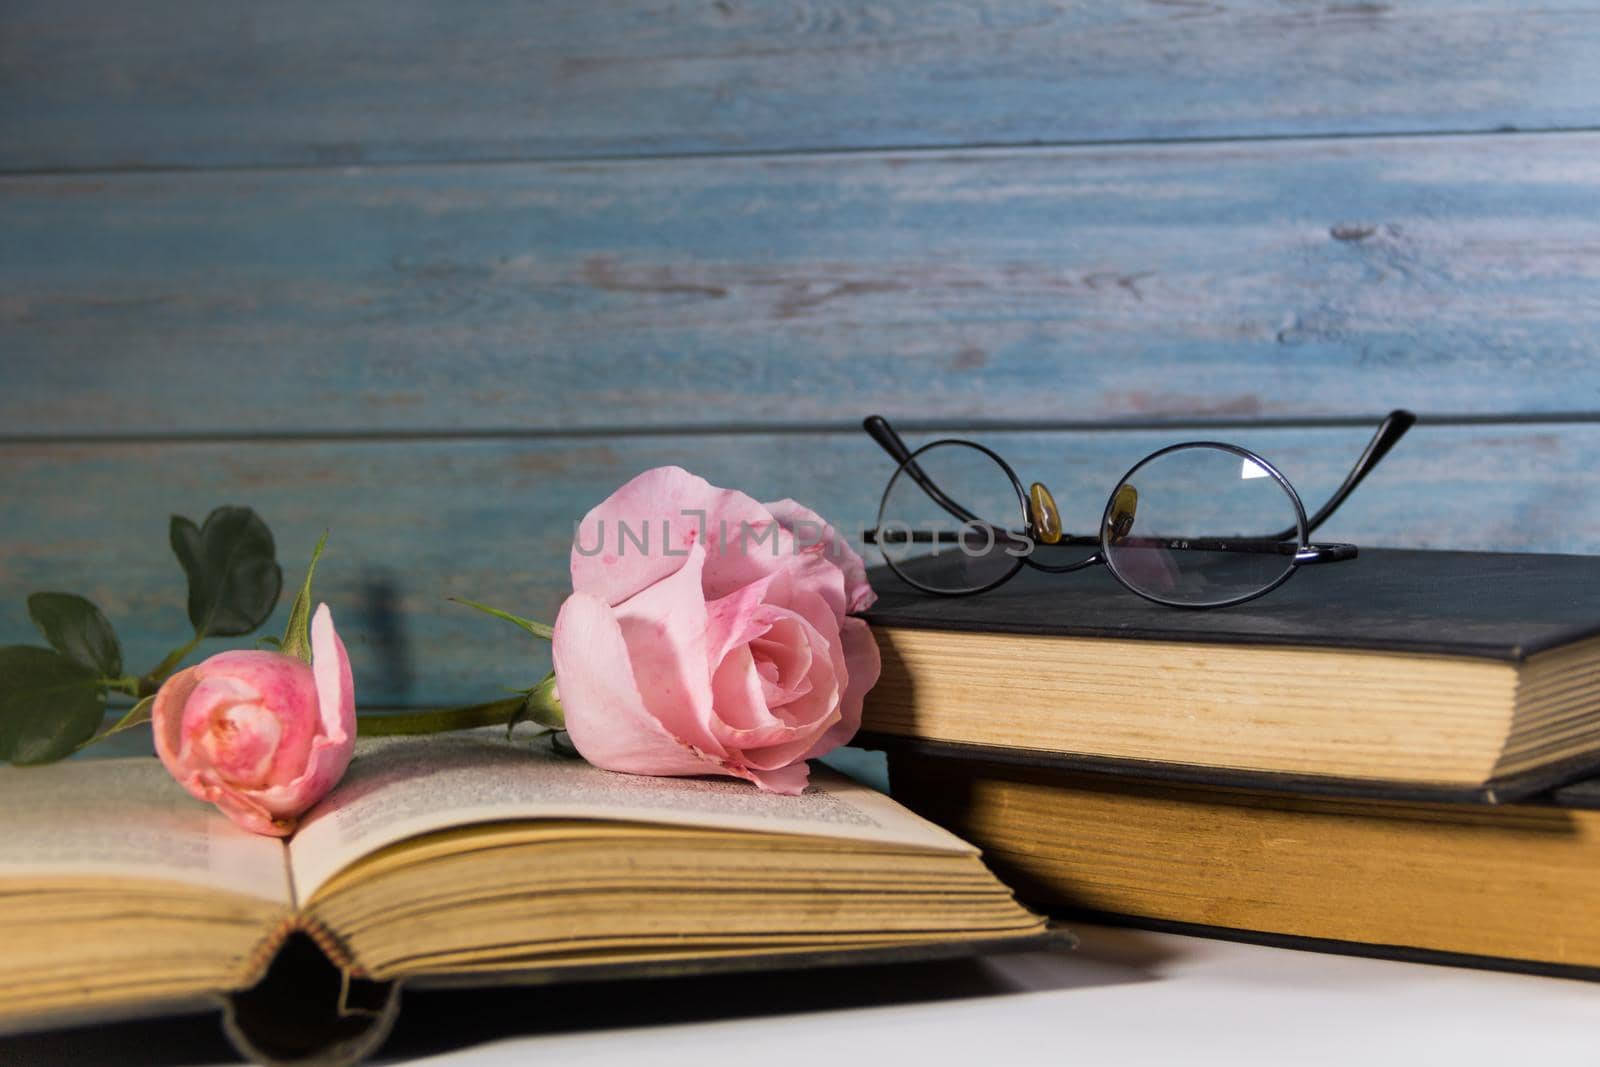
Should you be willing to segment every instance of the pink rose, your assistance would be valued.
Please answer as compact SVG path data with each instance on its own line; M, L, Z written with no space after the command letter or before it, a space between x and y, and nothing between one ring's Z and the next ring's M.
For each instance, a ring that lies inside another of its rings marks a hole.
M157 752L170 774L195 797L214 804L238 825L259 834L286 836L293 832L298 817L329 792L341 778L352 756L356 730L352 675L346 651L333 626L327 604L318 606L310 625L312 664L290 655L266 651L228 651L169 677L156 695L151 715Z
M764 505L741 493L714 486L678 467L661 467L640 474L587 514L579 528L570 560L573 588L554 625L553 656L559 695L573 744L591 763L614 771L673 776L717 774L741 777L774 792L799 794L808 780L807 760L849 742L859 726L864 695L879 678L879 649L864 620L849 616L875 600L861 558L817 514L790 500Z

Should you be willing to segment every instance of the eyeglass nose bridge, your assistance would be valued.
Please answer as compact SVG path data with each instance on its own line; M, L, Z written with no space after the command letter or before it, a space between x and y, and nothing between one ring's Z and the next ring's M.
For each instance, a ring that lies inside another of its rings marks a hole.
M1044 483L1035 481L1029 487L1029 515L1033 535L1041 544L1055 545L1061 543L1065 536L1058 507L1052 493ZM1116 541L1126 537L1131 531L1138 508L1138 491L1133 485L1125 483L1115 493L1109 512L1108 524L1111 540Z

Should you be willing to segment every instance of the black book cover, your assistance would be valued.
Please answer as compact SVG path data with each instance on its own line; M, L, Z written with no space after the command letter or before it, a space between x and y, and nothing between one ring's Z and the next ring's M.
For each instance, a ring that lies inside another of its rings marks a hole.
M1156 784L1193 785L1268 793L1404 803L1485 804L1556 803L1564 807L1600 810L1600 755L1586 755L1474 786L1463 786L1240 769L918 739L864 730L851 742L860 748L934 758L1034 768L1074 774L1089 774Z
M1038 635L1127 638L1180 642L1289 645L1442 654L1518 662L1531 655L1600 634L1600 556L1494 553L1363 548L1355 560L1304 567L1281 587L1257 600L1229 608L1198 610L1174 608L1146 601L1118 584L1105 567L1093 566L1067 574L1047 574L1026 567L1000 588L976 596L940 597L911 588L884 565L869 572L879 599L865 617L875 626Z

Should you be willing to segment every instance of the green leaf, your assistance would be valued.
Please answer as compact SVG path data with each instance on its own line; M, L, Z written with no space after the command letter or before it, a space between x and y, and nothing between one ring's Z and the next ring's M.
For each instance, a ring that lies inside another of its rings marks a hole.
M311 609L313 576L327 539L328 534L324 532L314 549L303 584L292 604L287 625L281 644L282 652L296 657L309 664L313 658L309 634L309 625Z
M512 623L518 626L536 637L548 640L553 638L553 628L548 625L520 617L504 611L465 598L451 597L450 600Z
M276 651L281 651L282 647L282 642L278 637L271 635L263 635L256 638L256 645L262 649L268 649Z
M104 717L106 696L95 671L53 650L27 646L0 646L0 758L18 764L48 763L66 757L93 734Z
M131 708L115 723L105 731L79 744L76 748L81 749L127 730L151 721L155 696L151 695L142 699Z
M119 642L111 625L96 605L81 596L56 592L38 592L28 596L27 605L30 618L51 646L66 657L106 678L119 678L122 673L122 656Z
M282 572L275 558L275 545L269 529L254 511L246 507L224 506L213 511L200 528L184 517L172 516L170 532L171 546L189 579L188 614L198 636L243 636L255 630L272 614L281 590Z
M565 730L564 712L557 696L554 672L550 672L534 687L526 692L525 698L507 722L507 734L508 740L516 726L522 721L533 721L551 730Z

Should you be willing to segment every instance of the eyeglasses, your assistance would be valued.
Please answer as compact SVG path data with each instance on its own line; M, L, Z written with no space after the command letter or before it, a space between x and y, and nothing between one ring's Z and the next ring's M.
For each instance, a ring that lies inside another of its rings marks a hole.
M902 579L924 592L952 597L991 591L1027 567L1050 573L1065 573L1102 563L1122 585L1143 598L1174 607L1211 608L1237 605L1273 591L1303 566L1356 559L1356 545L1312 544L1308 541L1416 421L1410 412L1395 409L1383 421L1343 483L1309 520L1299 494L1276 467L1252 451L1230 444L1206 441L1181 443L1150 453L1119 480L1104 506L1098 535L1073 535L1062 529L1060 512L1048 487L1035 481L1026 492L1013 468L993 450L971 441L943 438L912 451L882 416L868 416L863 428L899 465L884 491L875 528L863 532L866 543L878 545L888 566Z

